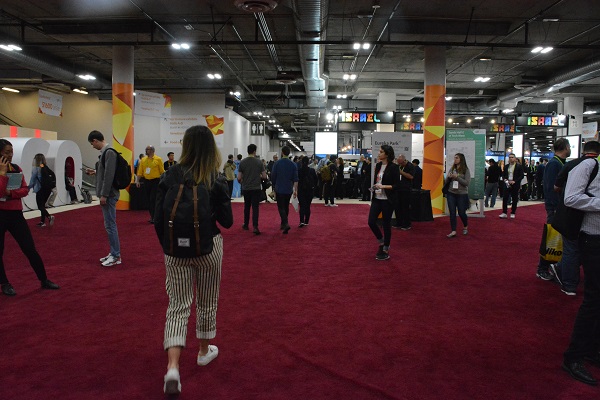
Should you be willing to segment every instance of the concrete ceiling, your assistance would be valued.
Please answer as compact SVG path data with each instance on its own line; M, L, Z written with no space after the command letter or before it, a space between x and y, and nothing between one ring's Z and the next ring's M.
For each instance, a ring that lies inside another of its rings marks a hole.
M392 92L397 94L397 111L405 113L422 105L424 72L424 45L445 46L447 61L447 94L453 98L447 104L447 113L465 116L498 114L494 107L515 103L515 113L556 111L565 96L583 97L586 108L600 110L600 2L593 0L508 0L366 1L332 0L323 2L325 11L317 16L321 29L316 32L297 32L300 1L246 0L249 7L278 2L272 11L253 13L236 8L233 0L62 0L22 1L4 3L0 12L0 43L14 42L22 46L21 59L0 49L0 84L24 91L42 89L65 93L82 85L102 99L110 99L113 45L135 45L135 89L165 93L242 91L241 102L228 96L227 104L252 120L252 111L260 110L293 132L292 126L304 125L304 139L326 122L324 118L335 104L347 109L376 109L377 93ZM326 102L317 107L309 106L304 71L307 62L300 57L300 47L310 42L315 37L324 50L323 76L326 83ZM549 93L545 89L558 78L573 75L571 80ZM92 85L73 77L83 71L99 78ZM555 48L547 54L533 54L530 50L539 43ZM169 46L174 41L191 43L191 50L179 51ZM356 41L372 43L370 50L354 50L351 45ZM224 75L221 81L209 80L205 74L216 71ZM487 83L473 82L476 76L490 76ZM343 74L357 74L356 81L344 80ZM541 104L543 98L553 98L555 103Z

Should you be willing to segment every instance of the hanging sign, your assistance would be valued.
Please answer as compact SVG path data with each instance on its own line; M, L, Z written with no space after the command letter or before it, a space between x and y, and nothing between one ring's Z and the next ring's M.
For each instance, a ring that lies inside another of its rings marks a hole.
M511 124L492 124L491 127L490 132L512 133L516 132L515 131L515 126Z
M135 115L141 115L161 118L171 118L171 97L165 94L156 93L141 91L136 91L135 102Z
M252 121L250 124L250 135L253 136L263 136L265 132L265 122L263 121Z
M568 119L566 115L561 115L555 116L549 115L533 115L531 116L520 116L516 117L516 125L521 126L533 126L556 127L566 127Z
M62 96L57 94L52 93L42 90L38 90L38 113L44 114L52 116L57 116L62 117Z
M394 123L395 119L395 112L364 112L356 111L354 112L340 112L338 118L338 122L343 123Z

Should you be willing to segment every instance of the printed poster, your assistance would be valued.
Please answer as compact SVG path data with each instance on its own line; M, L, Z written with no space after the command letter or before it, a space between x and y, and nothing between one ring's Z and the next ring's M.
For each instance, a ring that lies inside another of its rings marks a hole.
M43 90L38 90L38 113L46 114L46 115L62 117L62 106L63 98L61 95L48 92Z
M162 118L161 121L160 135L161 147L168 148L181 148L182 141L186 130L191 127L196 125L207 126L213 133L217 147L222 148L224 144L224 116L206 115L199 116L197 115L187 115L183 116L173 116L170 118Z
M160 118L171 118L171 98L169 95L157 93L141 91L136 91L135 102L135 114Z

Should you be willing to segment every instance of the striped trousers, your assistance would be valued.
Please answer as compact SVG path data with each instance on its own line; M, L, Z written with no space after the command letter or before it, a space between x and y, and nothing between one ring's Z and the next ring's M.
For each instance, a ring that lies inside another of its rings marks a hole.
M197 313L196 330L197 339L213 339L216 335L216 317L221 276L223 249L223 240L220 234L213 237L213 250L210 254L194 258L181 258L165 255L166 277L166 289L169 299L169 304L167 310L164 337L164 350L176 346L185 347L188 321L191 311L191 306L194 296L194 287L196 291L196 309Z

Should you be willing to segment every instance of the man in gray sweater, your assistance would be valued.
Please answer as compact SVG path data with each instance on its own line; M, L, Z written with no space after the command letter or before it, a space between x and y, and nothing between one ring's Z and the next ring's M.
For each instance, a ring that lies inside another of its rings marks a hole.
M116 169L117 161L117 152L106 143L103 134L95 130L88 135L88 142L97 150L101 151L101 153L96 170L89 169L85 172L90 175L96 175L96 195L99 197L104 219L104 225L108 236L110 248L110 252L107 256L100 258L101 264L106 267L114 266L121 263L120 245L116 221L116 204L120 195L119 190L113 187L113 181Z

